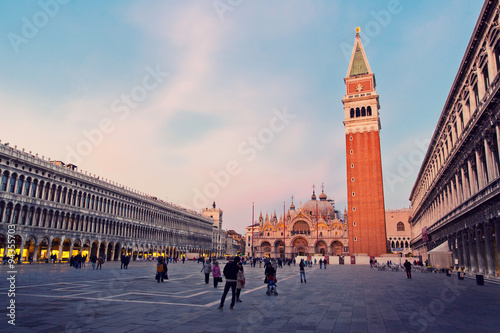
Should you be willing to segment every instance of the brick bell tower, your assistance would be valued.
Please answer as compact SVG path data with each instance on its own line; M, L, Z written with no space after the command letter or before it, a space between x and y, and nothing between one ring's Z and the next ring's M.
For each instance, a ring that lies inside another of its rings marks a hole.
M379 116L379 97L375 90L375 77L371 70L363 48L359 34L359 28L357 28L354 45L345 81L346 87L346 94L342 102L344 106L345 118L347 177L349 251L351 255L358 254L367 254L371 256L379 256L387 251L384 198L379 132L381 128Z

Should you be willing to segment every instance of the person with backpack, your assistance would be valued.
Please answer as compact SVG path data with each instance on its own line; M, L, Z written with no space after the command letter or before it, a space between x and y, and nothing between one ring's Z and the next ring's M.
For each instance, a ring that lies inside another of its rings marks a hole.
M159 257L158 259L158 263L156 269L157 274L156 275L156 279L158 283L163 282L164 282L164 279L168 279L167 271L168 271L167 265L164 260L163 257Z

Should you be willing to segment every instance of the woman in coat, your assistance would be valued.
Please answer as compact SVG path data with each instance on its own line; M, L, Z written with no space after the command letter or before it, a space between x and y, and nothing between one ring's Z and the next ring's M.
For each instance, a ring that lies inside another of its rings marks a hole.
M244 272L242 262L238 263L239 270L237 275L236 298L236 302L242 302L240 299L240 295L241 289L243 289L244 288L245 280Z
M207 260L204 264L201 271L202 272L205 274L205 283L208 284L209 282L209 276L212 271L212 267L210 261L211 260Z
M217 261L216 260L212 269L213 280L214 288L217 288L219 281L222 275L221 274L221 273L219 265Z

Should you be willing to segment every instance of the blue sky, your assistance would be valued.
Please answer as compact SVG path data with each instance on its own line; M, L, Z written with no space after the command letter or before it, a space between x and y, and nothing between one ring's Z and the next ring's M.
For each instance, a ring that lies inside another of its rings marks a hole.
M53 159L76 163L79 168L169 201L195 209L207 206L214 200L224 211L224 227L242 232L251 222L251 209L253 200L257 211L282 213L284 200L289 207L292 194L296 205L309 199L313 184L325 183L325 191L342 211L346 206L345 145L342 102L345 77L356 28L361 26L362 40L380 94L381 139L386 209L409 207L408 198L430 139L482 7L481 1L390 1L212 1L66 1L46 0L38 2L5 1L0 3L0 133L0 140Z

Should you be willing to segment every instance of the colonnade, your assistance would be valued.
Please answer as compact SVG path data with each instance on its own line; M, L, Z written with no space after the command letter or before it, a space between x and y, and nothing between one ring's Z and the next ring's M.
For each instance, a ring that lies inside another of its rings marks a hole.
M500 219L493 222L490 221L465 228L449 236L448 241L449 247L452 252L453 260L455 265L472 273L485 274L489 276L496 276L496 271L499 266L500 250L500 237L497 237L497 232L500 231Z

